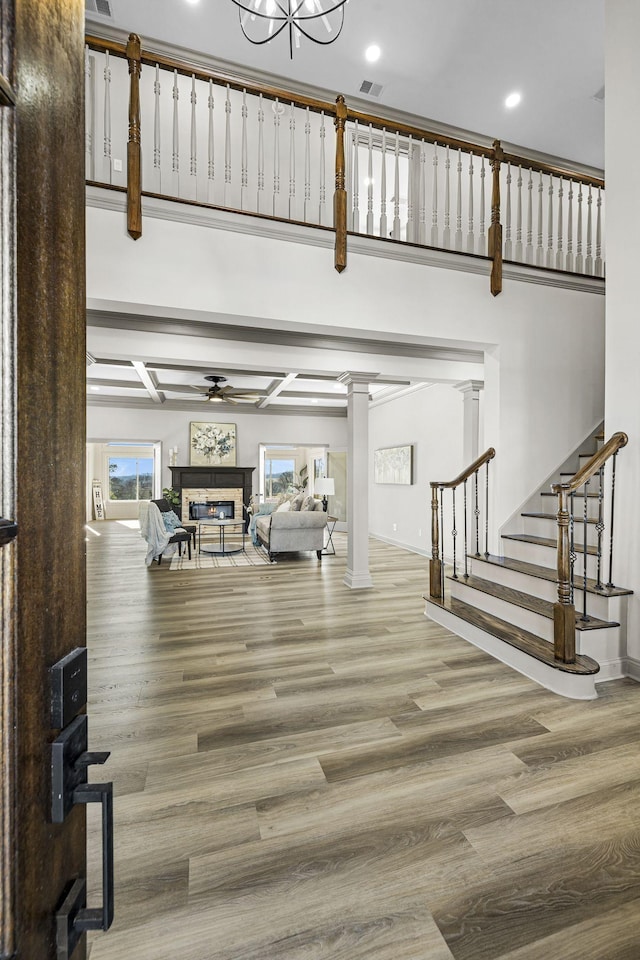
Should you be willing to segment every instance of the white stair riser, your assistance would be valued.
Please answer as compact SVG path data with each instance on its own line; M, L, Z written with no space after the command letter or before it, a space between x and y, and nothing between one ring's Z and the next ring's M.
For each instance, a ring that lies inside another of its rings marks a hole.
M583 631L576 631L576 652L594 658L598 663L607 662L616 662L620 664L626 655L623 638L620 628L612 627L601 630Z
M549 496L545 494L540 494L539 511L536 507L536 512L553 513L557 513L558 506L557 497ZM574 522L577 522L578 518L584 516L584 498L580 497L575 497L573 503ZM598 518L598 499L594 497L587 497L587 516L591 518Z
M476 561L472 563L472 574L552 602L557 601L557 587L555 583L502 567L498 565ZM587 598L587 609L590 614L604 620L620 621L620 602L623 598L616 597L610 598L588 593ZM576 591L574 599L577 610L582 611L582 594Z
M485 631L459 618L435 604L427 602L425 608L425 615L434 621L443 625L456 634L489 654L499 661L504 663L548 689L563 696L573 699L597 699L595 682L601 679L599 674L585 676L569 674L548 666L492 636Z
M520 517L519 530L514 532L521 532L528 535L556 539L558 528L555 519L524 517ZM587 524L587 545L597 546L597 531L594 524ZM574 531L574 539L581 544L584 542L584 524L580 522L575 524ZM602 547L604 552L605 546L605 539L603 535L603 542Z
M510 558L542 566L553 569L556 565L557 555L557 548L505 538L501 538L503 555ZM589 579L596 579L597 565L597 560L595 556L587 555L587 575ZM576 575L582 575L584 563L584 558L582 554L578 554L576 559L575 568ZM603 573L605 568L603 559L601 569Z
M449 581L451 588L451 595L466 603L516 626L535 634L549 642L553 642L553 624L550 619L525 609L500 598L466 585L462 579L458 581Z

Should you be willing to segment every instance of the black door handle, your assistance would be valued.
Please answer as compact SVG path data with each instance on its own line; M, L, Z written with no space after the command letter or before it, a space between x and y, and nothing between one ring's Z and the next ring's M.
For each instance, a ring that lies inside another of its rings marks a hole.
M95 930L107 931L113 922L114 910L114 864L113 841L113 786L111 782L103 783L80 784L73 793L74 803L85 803L99 802L102 806L102 845L103 863L102 892L103 902L101 908L84 908L79 911L74 925L78 931Z
M0 546L4 546L16 538L18 530L17 522L0 518Z

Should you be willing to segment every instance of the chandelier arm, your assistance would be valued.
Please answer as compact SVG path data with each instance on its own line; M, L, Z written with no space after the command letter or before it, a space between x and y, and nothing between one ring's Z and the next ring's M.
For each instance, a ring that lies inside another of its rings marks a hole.
M257 17L262 19L278 21L282 20L286 24L289 16L288 12L280 5L279 0L275 0L278 7L281 12L281 16L277 12L266 14L245 5L245 3L240 0L231 0L239 9L239 15L241 18L241 10L249 14L253 17Z
M279 21L283 19L287 20L290 16L295 18L296 25L302 20L311 20L320 19L330 15L340 9L346 4L347 0L338 0L330 8L314 13L299 12L304 0L300 0L297 9L291 13L288 13L278 0L274 0L282 14L280 15L276 12L268 14L259 11L245 5L244 0L231 0L240 10L262 19ZM342 9L342 22L344 19L344 9ZM246 0L246 2L251 2L251 0Z
M319 45L328 45L334 43L339 37L343 27L344 21L344 12L343 10L340 26L336 31L334 36L327 40L321 40L314 37L305 31L303 27L296 22L295 26L306 38Z
M269 42L280 34L287 26L287 22L286 20L269 36L268 36L263 40L255 40L250 37L246 31L240 16L240 25L244 36L249 42L255 45L262 45Z

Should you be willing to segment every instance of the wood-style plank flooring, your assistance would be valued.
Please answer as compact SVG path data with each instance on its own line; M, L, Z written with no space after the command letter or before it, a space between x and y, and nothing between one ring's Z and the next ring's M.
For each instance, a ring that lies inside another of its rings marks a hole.
M171 572L169 563L146 569L139 532L113 522L93 523L100 537L89 536L90 749L111 749L111 759L92 779L113 779L115 788L116 918L110 933L92 935L89 960L538 960L639 960L640 949L640 687L629 680L602 685L597 702L569 702L543 690L423 616L428 561L421 557L371 540L372 590L352 591L342 585L347 551L344 536L336 536L337 557L302 555L263 567ZM91 810L90 879L100 874L98 812ZM94 885L89 904L100 897Z

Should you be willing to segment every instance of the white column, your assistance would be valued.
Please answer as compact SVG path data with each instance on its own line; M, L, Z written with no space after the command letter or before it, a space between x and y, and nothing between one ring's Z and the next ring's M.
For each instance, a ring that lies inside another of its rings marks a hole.
M368 505L369 465L368 432L369 383L376 378L377 374L345 372L337 380L347 386L348 447L347 452L347 502L348 524L347 568L343 583L353 589L373 587L373 583L369 571L369 548L368 544L369 528Z
M463 461L466 468L479 457L479 444L480 426L479 407L480 391L485 386L483 381L469 380L456 384L456 388L462 392L463 396Z

